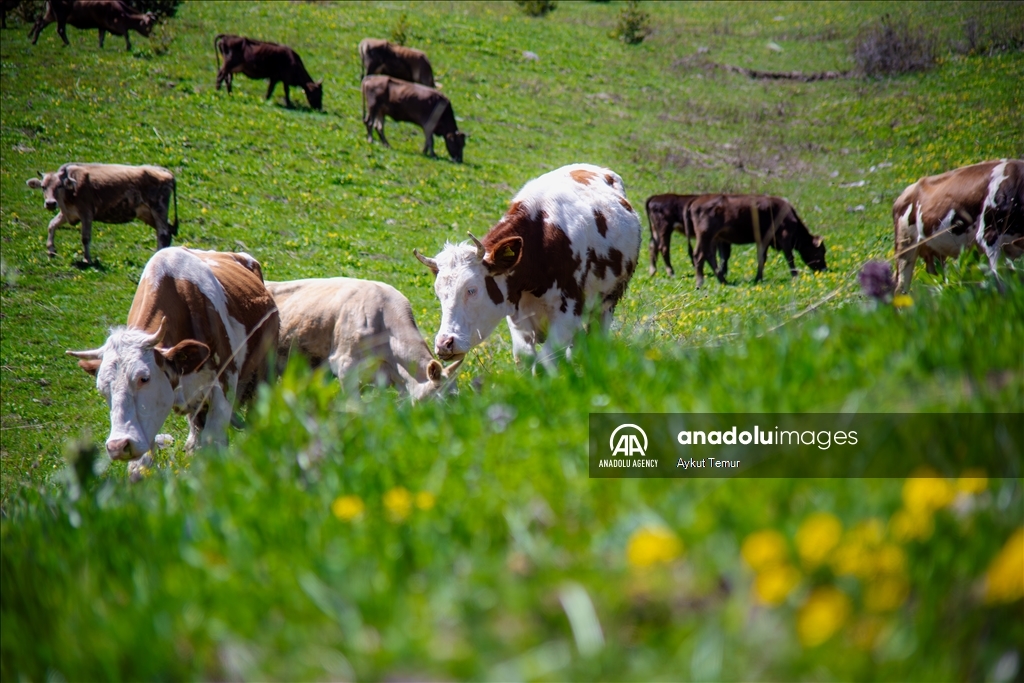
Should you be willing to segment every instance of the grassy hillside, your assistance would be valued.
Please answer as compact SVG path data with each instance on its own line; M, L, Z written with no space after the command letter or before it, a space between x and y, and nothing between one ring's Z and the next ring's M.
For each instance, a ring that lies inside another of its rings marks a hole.
M1024 157L1024 54L956 49L972 24L984 35L1024 25L1019 3L648 4L655 33L636 47L608 38L624 3L562 3L545 19L526 18L510 3L188 3L129 54L116 36L100 51L95 33L69 28L70 48L49 27L34 48L12 18L0 44L0 180L3 565L0 649L2 677L142 678L841 679L933 680L1020 677L1021 620L1013 573L1024 561L1014 530L1024 522L1021 479L591 481L585 470L588 411L981 412L1024 410L1024 286L1012 271L999 292L970 253L935 278L918 269L911 307L873 306L859 294L855 274L866 260L892 257L891 201L916 178L987 158ZM791 279L780 255L770 254L764 282L755 286L753 249L734 248L729 283L696 289L681 240L673 251L676 279L646 276L646 248L608 339L583 339L557 377L517 370L503 326L465 362L457 398L413 407L386 390L346 397L336 383L295 368L260 399L226 452L184 455L185 420L168 420L176 442L146 482L127 487L120 463L80 482L64 458L69 442L100 443L110 425L104 400L63 350L96 347L124 317L156 236L142 223L94 227L94 267L82 267L77 231L60 230L55 260L45 256L46 212L25 179L71 160L163 164L178 176L181 245L247 251L260 260L268 279L345 275L389 281L411 299L422 332L433 338L440 318L429 272L411 256L489 229L524 182L565 163L585 161L617 170L634 205L665 191L765 192L787 197L828 247L828 271ZM410 45L424 48L468 138L463 165L422 157L419 129L387 121L391 150L365 142L356 45L363 36L386 37L404 14ZM888 11L934 31L942 48L935 70L883 80L854 78L806 83L755 81L714 65L809 72L850 69L849 46L859 30ZM281 91L264 104L265 83L236 76L234 93L216 92L213 36L224 31L290 44L324 86L324 111L284 107ZM890 558L889 565L847 566L850 555ZM809 528L835 541L808 546Z

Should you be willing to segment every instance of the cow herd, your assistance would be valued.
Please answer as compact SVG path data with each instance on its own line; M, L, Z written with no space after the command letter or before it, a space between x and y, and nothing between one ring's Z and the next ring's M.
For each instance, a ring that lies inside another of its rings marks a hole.
M175 178L168 170L155 166L69 163L26 184L43 191L45 208L59 211L49 224L47 251L55 255L54 232L62 223L80 223L84 256L89 263L92 222L123 223L137 218L157 229L157 251L144 268L124 327L113 328L103 346L89 351L69 351L95 379L110 408L111 430L105 446L111 458L145 463L171 410L188 415L188 451L205 443L223 444L238 407L253 395L257 383L276 373L294 352L305 356L313 366L325 365L342 381L376 380L418 400L447 392L464 357L506 319L516 362L553 367L560 352L569 355L573 336L592 318L605 330L637 267L642 236L640 217L626 196L622 178L612 170L588 164L570 164L527 182L511 201L505 215L480 239L446 244L433 258L414 251L414 256L432 272L442 319L431 350L418 329L407 297L388 284L351 278L264 281L261 265L249 255L169 247L178 227ZM1013 258L1024 252L1024 161L1006 159L977 164L919 180L901 193L893 208L899 287L907 290L918 254L934 269L934 263L975 244L987 257L994 273L1001 253ZM700 288L705 262L724 284L732 244L756 244L758 282L762 277L769 247L782 251L794 277L798 274L793 251L815 272L826 268L824 240L811 234L788 200L765 195L657 194L645 202L650 229L650 274L655 275L659 253L671 275L670 245L673 232L684 234ZM368 38L361 42L363 119L371 143L374 129L384 146L383 117L417 123L425 133L424 154L433 155L433 135L442 136L452 159L460 163L465 142L448 99L437 90L430 61L423 52ZM302 87L312 108L322 108L323 84L310 76L297 53L287 46L222 33L213 39L219 65L215 83L231 91L233 73L269 80L267 99L280 81L290 108L289 87ZM153 21L119 1L48 0L46 15L33 26L33 38L52 20L66 44L64 24L101 30L126 36L129 27L146 35ZM168 220L172 196L176 218Z

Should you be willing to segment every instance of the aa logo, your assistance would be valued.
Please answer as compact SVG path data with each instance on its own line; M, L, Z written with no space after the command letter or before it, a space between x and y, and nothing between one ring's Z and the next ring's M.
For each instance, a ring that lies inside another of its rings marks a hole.
M627 457L645 457L649 439L643 429L634 424L622 424L613 431L610 438L609 445L613 456L620 455Z

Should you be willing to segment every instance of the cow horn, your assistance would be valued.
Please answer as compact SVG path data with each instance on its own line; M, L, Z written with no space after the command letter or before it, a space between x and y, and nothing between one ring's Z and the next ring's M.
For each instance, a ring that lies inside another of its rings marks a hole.
M37 174L40 179L43 179L44 177L44 176L43 172L37 170Z
M155 348L162 340L165 334L165 330L166 316L163 316L157 329L154 333L145 338L143 342L143 346L150 349Z
M477 250L477 258L481 260L484 258L485 252L485 246L470 232L466 232L475 245Z
M81 351L66 350L66 355L72 356L84 360L97 360L102 358L104 354L105 345L96 349Z
M419 261L429 268L436 276L439 270L436 260L432 258L426 257L419 253L417 249L414 249L413 253Z
M455 361L449 365L443 370L443 374L446 379L453 379L460 366L466 358L464 357Z

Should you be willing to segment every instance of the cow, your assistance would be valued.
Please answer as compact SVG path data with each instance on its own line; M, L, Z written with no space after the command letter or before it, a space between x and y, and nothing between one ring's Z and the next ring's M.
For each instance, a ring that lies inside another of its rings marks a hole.
M155 253L144 269L127 317L127 326L112 329L102 347L85 351L67 351L87 373L96 377L97 390L108 400L111 428L105 447L110 459L137 461L155 447L157 434L172 410L188 415L189 433L185 446L190 453L203 444L226 445L226 429L233 417L233 406L243 405L254 395L257 384L268 376L268 356L276 348L279 325L278 311L263 282L260 264L248 254L192 250L174 246Z
M623 295L637 264L641 235L640 217L627 200L621 178L608 168L576 163L550 172L527 183L513 199L503 218L480 241L471 235L472 243L447 244L435 258L427 258L414 249L414 255L435 274L434 288L442 309L441 326L435 338L435 351L440 360L460 359L490 335L502 317L506 317L512 339L512 352L517 364L523 357L533 357L552 369L557 350L569 347L575 332L582 327L585 309L600 309L602 329L608 330L615 307ZM539 358L535 357L537 343L543 344Z
M757 243L757 259L758 267L755 282L762 281L768 246L783 252L793 277L798 275L793 256L794 248L805 262L814 272L826 269L825 246L823 238L811 234L787 200L767 195L743 195L709 194L691 199L687 210L697 246L693 257L696 274L696 287L702 287L704 278L703 269L705 261L709 262L719 281L725 285L731 245ZM714 253L716 246L722 258L722 266L718 267Z
M269 100L278 81L283 84L286 106L292 109L289 90L291 86L300 87L304 90L310 107L316 110L322 110L323 79L314 82L297 53L287 46L230 34L218 34L214 41L215 52L224 59L217 73L216 89L220 89L222 83L226 83L228 94L232 89L232 74L241 72L253 80L270 79L265 99Z
M56 22L58 33L65 46L70 45L65 32L67 23L79 29L99 29L99 47L103 48L106 33L125 37L127 51L131 50L129 30L133 30L145 37L149 36L157 21L157 17L153 12L140 13L121 0L47 0L45 13L35 23L29 35L33 45L37 42L40 32L51 23Z
M394 121L415 123L423 129L425 137L423 153L434 158L433 135L443 136L449 154L456 163L462 163L466 134L459 131L451 104L447 97L436 90L425 86L396 79L388 76L368 76L362 82L364 113L363 121L367 131L368 142L373 143L373 130L376 130L382 144L390 148L384 134L384 116L390 116Z
M147 165L141 166L83 163L66 163L55 172L40 175L25 181L30 188L43 190L44 205L47 210L59 209L58 213L50 222L48 227L47 250L50 257L57 255L54 241L56 228L66 223L74 225L81 221L81 235L85 263L91 263L90 246L93 221L112 224L128 223L136 218L157 229L157 250L167 247L178 230L175 176L165 168ZM168 209L173 194L175 218L173 224L168 221Z
M450 382L461 360L446 368L434 358L417 327L409 300L392 286L379 282L352 278L336 277L265 283L277 304L281 320L281 328L278 346L278 367L282 368L291 352L300 352L314 368L326 362L333 374L343 381L375 372L379 384L403 390L416 401L436 394Z
M909 291L917 255L925 259L928 272L935 273L935 258L940 262L975 244L987 256L992 273L997 275L997 261L1001 250L1010 258L1020 255L1020 239L1024 234L1024 160L1002 159L961 167L939 175L924 177L907 187L894 202L893 209L898 291Z
M358 49L362 65L361 79L369 75L388 75L401 80L418 83L431 88L435 87L432 67L424 51L393 44L385 40L366 38L359 43Z

